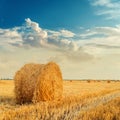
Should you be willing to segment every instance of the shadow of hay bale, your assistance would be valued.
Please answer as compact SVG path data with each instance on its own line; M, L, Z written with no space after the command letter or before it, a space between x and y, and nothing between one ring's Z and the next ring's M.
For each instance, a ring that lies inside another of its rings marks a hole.
M4 96L0 96L0 104L4 104L15 105L15 98L14 97Z

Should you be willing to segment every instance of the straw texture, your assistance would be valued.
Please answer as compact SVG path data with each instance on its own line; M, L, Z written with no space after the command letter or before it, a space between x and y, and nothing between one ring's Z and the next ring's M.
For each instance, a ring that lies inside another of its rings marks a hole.
M35 89L33 100L33 102L46 101L56 100L60 100L62 98L63 88L63 84L62 75L59 67L56 63L52 62L51 62L47 64L42 68L40 75L38 76L38 80L37 85Z
M24 65L16 74L14 78L15 84L15 90L14 88L16 98L16 102L20 104L22 104L28 102L33 102L35 103L40 101L44 101L59 100L62 98L63 88L63 84L62 75L59 67L56 63L52 62L48 62L50 63L43 65L45 64L35 64L33 63Z

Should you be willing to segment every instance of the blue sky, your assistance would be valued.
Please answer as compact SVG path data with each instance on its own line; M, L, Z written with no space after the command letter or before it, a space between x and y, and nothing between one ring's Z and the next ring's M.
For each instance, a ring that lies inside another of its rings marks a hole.
M118 0L28 0L18 0L20 1L12 0L1 0L0 7L0 69L1 67L0 74L1 77L13 77L15 73L20 67L29 62L41 63L45 63L49 61L55 61L60 65L63 72L63 77L70 79L89 79L87 78L96 79L120 79L120 73L119 75L120 68L119 66L120 56L120 1Z
M0 27L3 28L10 28L15 26L19 26L22 24L23 24L25 18L30 18L34 21L38 22L41 26L42 27L49 29L58 29L63 28L72 29L76 29L81 26L84 27L102 26L113 25L115 21L106 21L105 19L105 15L101 16L99 16L95 14L96 10L98 10L102 8L102 7L98 5L96 8L96 6L92 6L92 2L89 0L46 0L22 0L18 1L14 0L2 0L0 6L0 15L1 13L0 22ZM92 1L94 1L95 0L90 0Z
M25 18L30 18L34 21L38 22L41 26L45 28L50 29L68 28L75 28L79 26L87 26L91 22L93 25L94 21L93 23L92 21L97 17L93 15L91 6L90 6L88 1L84 0L78 1L80 0L74 0L76 1L70 0L33 0L27 1L29 0L23 1L24 0L19 1L13 0L4 0L3 3L0 8L2 9L0 10L2 15L1 19L3 19L3 21L1 21L1 27L12 27L20 25L23 23Z

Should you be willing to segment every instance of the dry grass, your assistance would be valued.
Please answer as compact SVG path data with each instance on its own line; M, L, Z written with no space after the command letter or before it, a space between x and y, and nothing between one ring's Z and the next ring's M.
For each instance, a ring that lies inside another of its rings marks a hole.
M102 108L105 112L106 110L105 116L108 116L109 113L111 116L115 114L119 112L117 107L115 106L120 104L113 104L114 102L107 103L107 101L105 101L104 105L99 106L99 103L97 109L92 108L87 110L88 106L86 105L93 103L90 101L96 100L95 104L99 102L99 98L103 97L102 98L103 102L105 99L104 95L105 96L109 94L111 98L111 100L114 99L113 95L120 93L120 82L110 82L109 85L106 81L98 82L94 82L88 83L85 81L79 82L81 81L76 81L72 80L72 82L68 81L64 81L63 84L63 99L60 101L45 102L41 102L36 104L32 104L17 105L15 102L14 94L13 89L14 91L14 86L13 81L0 81L0 120L38 120L36 119L45 120L80 120L79 118L82 116L81 120L98 120L103 117L103 113ZM104 117L106 119L100 119L100 120L112 120L111 117ZM112 110L112 115L110 114L110 109L114 109ZM120 102L120 99L117 99L118 103ZM79 112L82 108L83 110L83 111L79 113ZM117 116L115 120L119 120Z
M98 107L88 111L84 112L81 113L77 118L77 119L90 120L120 120L120 97L116 98L110 101L106 104L99 105Z

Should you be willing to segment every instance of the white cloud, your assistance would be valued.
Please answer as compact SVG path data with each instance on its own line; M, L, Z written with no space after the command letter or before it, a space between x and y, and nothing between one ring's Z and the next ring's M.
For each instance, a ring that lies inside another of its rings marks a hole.
M24 20L26 21L25 25L17 28L17 27L10 29L0 29L1 45L10 45L18 47L29 48L33 47L38 48L40 47L53 50L56 50L60 52L73 52L74 55L74 52L78 52L82 49L79 48L86 46L90 48L93 44L93 47L101 48L102 49L115 48L119 49L120 41L120 28L118 24L116 27L97 27L87 30L86 30L80 34L79 35L72 32L64 29L57 31L46 30L41 28L38 23L31 21L29 18ZM78 40L74 40L76 39L76 35ZM93 51L92 56L94 53Z
M53 51L54 53L59 52L60 54L64 54L62 56L68 60L75 61L79 61L84 59L85 60L89 59L91 55L90 55L87 53L86 53L80 49L78 44L74 41L75 33L72 32L68 30L63 29L61 30L56 31L46 30L41 28L38 23L32 21L28 18L29 19L25 19L25 23L23 26L17 27L10 29L1 29L0 32L2 34L0 34L2 42L1 46L6 46L7 44L7 49L11 49L12 48L13 50L18 49L24 49L22 48L28 49L37 48L37 49L41 48L45 48L45 49ZM3 40L4 42L6 39L6 41L3 45ZM13 45L13 49L12 47Z
M87 32L79 35L79 37L85 38L91 36L96 35L98 33L95 31L87 31Z
M67 30L62 29L64 30L60 30L61 37L62 36L70 38L68 37L74 37L76 35L72 32Z
M90 31L86 31L81 35L85 37L81 39L83 40L78 40L77 43L78 44L84 49L84 51L97 57L101 57L105 55L116 54L120 54L120 29L119 25L115 27L98 27L91 29L88 30Z
M38 33L40 37L45 38L47 38L47 32L43 30L41 29L43 28L40 28L38 23L31 21L30 18L26 18L28 19L25 19L26 23L26 28L24 29L29 28L31 28L33 31L34 32Z
M117 1L113 0L92 0L90 1L91 5L93 5L95 7L101 7L99 8L98 9L96 13L98 15L106 15L106 19L114 19L119 20L120 16L120 1L116 0Z
M38 23L32 21L28 18L24 20L26 21L26 22L24 26L18 27L20 28L16 30L16 29L12 31L10 30L11 29L7 30L9 35L12 32L17 34L13 35L15 34L11 35L17 38L16 40L14 39L9 40L9 43L14 46L19 47L29 48L32 47L41 47L49 49L53 49L61 51L67 50L71 50L76 51L78 49L77 45L72 41L67 39L70 38L71 38L75 36L76 35L72 32L68 30L63 29L58 31L45 30L40 27ZM7 37L6 33L5 35L4 33L4 38ZM19 38L15 36L18 35L19 37Z
M22 37L20 33L19 35L19 31L18 33L17 28L14 28L10 29L0 29L0 48L5 49L8 51L13 51L14 48L9 44L17 44L15 43L20 44L22 43Z
M11 29L0 29L0 33L1 41L2 41L0 44L9 44L14 46L27 48L30 47L41 47L54 50L58 50L62 52L64 51L68 52L72 51L73 52L81 50L79 48L83 45L93 44L100 47L106 46L106 48L111 46L113 49L113 46L119 48L120 40L119 41L120 35L120 28L118 24L116 27L97 27L87 30L81 34L78 35L70 31L64 29L57 31L46 30L41 28L38 23L31 21L29 18L24 20L26 21L25 25L17 28L16 27ZM73 40L76 39L76 35L80 40ZM82 42L81 40L82 37Z
M58 31L48 30L47 31L48 33L53 36L56 37L70 38L74 37L75 35L76 34L71 31L64 29Z
M109 8L114 7L112 3L111 4L111 0L93 0L93 1L92 5L96 6L100 6L111 7Z
M1 40L3 38L11 40L13 39L16 40L21 39L21 36L16 29L12 28L14 29L0 29L0 34ZM5 41L7 41L6 39Z
M85 28L81 30L83 30L81 34L77 34L65 29L53 31L54 30L47 30L40 27L38 23L34 22L29 19L26 19L26 21L24 25L10 29L0 29L0 57L1 55L0 64L0 69L1 67L0 74L1 74L5 76L13 76L13 73L20 67L24 64L30 62L37 62L39 63L46 62L49 60L53 60L57 62L61 65L62 71L65 71L64 75L66 78L70 78L74 77L79 78L84 78L82 77L89 78L91 77L96 78L107 78L107 73L105 76L104 74L105 70L103 70L103 66L111 65L111 67L109 66L109 69L106 69L111 76L111 78L115 76L116 76L120 78L119 74L112 71L116 69L115 68L120 71L120 67L117 67L120 59L120 25L118 25L114 27L96 27L91 29L85 30ZM101 74L97 74L96 71L99 73ZM108 62L109 58L111 60Z
M90 29L86 31L82 34L78 35L84 37L85 38L89 37L93 37L90 39L96 39L94 38L98 39L96 38L101 39L103 39L110 38L108 39L113 38L118 38L118 42L119 41L120 33L120 29L119 25L115 27L97 27ZM102 35L102 37L98 36L101 35ZM109 40L106 41L111 42ZM101 42L100 40L99 43ZM114 39L113 40L114 42Z

